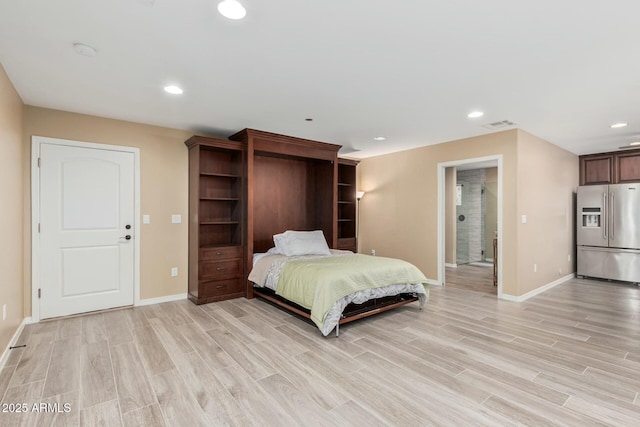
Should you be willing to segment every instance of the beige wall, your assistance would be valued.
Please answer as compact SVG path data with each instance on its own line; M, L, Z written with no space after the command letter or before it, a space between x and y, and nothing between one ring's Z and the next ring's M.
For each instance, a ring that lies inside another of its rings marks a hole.
M457 251L456 239L457 233L456 210L457 188L457 180L456 167L449 167L445 169L445 263L450 264L456 264L457 260L456 249Z
M517 296L517 220L517 130L503 132L470 138L364 159L358 168L360 189L367 192L361 203L361 251L368 254L374 247L378 255L396 257L410 261L420 268L429 279L437 280L437 163L446 162L503 154L503 243L504 249L503 292Z
M23 102L0 64L0 207L0 237L0 270L2 274L0 289L0 314L3 307L6 303L7 317L3 322L0 315L0 354L6 348L24 317L22 292L23 286L23 237L21 232L23 224L22 145Z
M491 259L494 257L493 244L493 240L497 232L497 209L498 193L497 195L498 181L497 168L486 168L485 187L485 258Z
M519 268L518 275L519 295L526 293L574 272L573 255L575 251L574 230L574 194L577 190L579 161L577 156L530 134L519 130L518 137L518 215L527 215L527 224L518 223L518 260ZM533 264L537 264L537 273L533 272ZM572 261L567 260L570 254Z
M573 272L573 262L567 261L567 255L574 253L573 224L573 193L576 189L578 176L578 157L549 143L520 130L511 130L498 133L449 142L366 159L359 166L359 188L368 194L361 202L361 228L360 237L362 252L368 254L373 247L379 255L403 258L417 265L429 279L437 280L437 163L447 162L501 154L503 158L502 239L502 273L503 293L513 296L520 296ZM527 224L520 224L523 213L529 218ZM533 273L533 263L538 264L538 273Z
M24 114L25 128L23 140L22 166L24 170L25 220L24 230L25 248L24 294L26 316L31 314L31 238L29 221L30 215L30 162L31 136L35 135L88 142L135 147L140 148L141 180L141 214L150 214L152 224L142 225L138 235L141 245L140 274L141 278L140 297L144 299L187 293L188 227L188 152L184 142L192 134L185 131L146 125L48 109L26 106ZM182 214L182 224L171 224L171 214ZM171 267L179 267L179 277L170 277Z

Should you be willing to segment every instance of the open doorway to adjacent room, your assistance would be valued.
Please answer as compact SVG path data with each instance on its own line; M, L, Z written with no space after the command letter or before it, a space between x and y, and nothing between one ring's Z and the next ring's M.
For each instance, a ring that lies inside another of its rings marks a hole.
M438 280L447 286L495 295L502 293L499 284L499 272L501 265L499 261L500 233L499 233L501 197L501 156L479 159L470 159L439 164L439 190L441 194L438 219L440 240L439 245L439 264L442 274Z

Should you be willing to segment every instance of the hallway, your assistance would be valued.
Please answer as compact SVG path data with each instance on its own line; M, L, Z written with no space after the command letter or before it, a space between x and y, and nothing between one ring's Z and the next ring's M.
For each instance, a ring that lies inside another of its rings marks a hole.
M465 290L490 294L497 295L497 287L493 285L493 270L490 263L487 267L468 264L458 265L458 268L448 267L445 270L445 282L446 286Z

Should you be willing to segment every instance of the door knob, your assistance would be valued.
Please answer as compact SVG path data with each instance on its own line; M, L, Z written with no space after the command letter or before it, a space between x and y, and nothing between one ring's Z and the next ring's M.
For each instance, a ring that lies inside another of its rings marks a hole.
M464 215L459 215L458 220L462 222L463 221L466 219Z
M128 235L120 237L120 239L124 239L129 240L133 237L131 235Z
M131 225L128 224L124 227L128 230L131 229Z

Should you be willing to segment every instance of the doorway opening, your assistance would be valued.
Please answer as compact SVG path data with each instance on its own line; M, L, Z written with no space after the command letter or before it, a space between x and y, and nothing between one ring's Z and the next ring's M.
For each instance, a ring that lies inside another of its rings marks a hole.
M495 295L500 298L502 293L501 269L502 184L502 155L466 159L438 164L438 282L442 284Z

